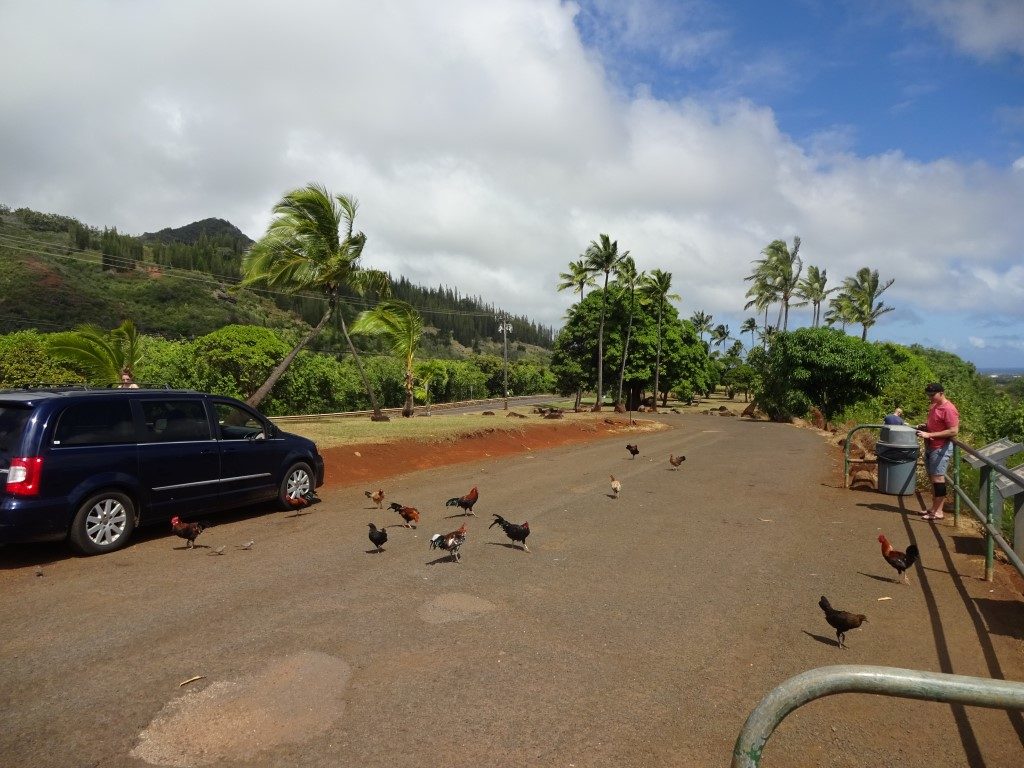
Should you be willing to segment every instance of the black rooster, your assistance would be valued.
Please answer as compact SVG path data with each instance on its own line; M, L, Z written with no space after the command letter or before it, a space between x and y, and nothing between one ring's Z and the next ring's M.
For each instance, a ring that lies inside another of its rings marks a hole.
M383 545L388 541L388 535L386 529L378 529L372 522L368 524L369 528L368 537L371 543L375 545L378 551L383 551Z
M530 530L529 523L517 524L509 522L499 515L492 513L495 520L487 527L491 528L495 525L500 525L508 538L514 542L520 543L525 551L530 552L526 543L526 539L530 534Z
M631 454L631 459L635 458L636 455L639 454L639 449L637 445L633 444L627 444L626 447L627 451Z

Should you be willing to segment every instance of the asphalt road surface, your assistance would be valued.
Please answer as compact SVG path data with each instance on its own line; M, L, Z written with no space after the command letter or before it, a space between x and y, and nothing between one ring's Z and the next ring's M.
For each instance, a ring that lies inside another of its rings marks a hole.
M661 415L669 430L403 475L387 483L388 498L418 507L424 517L418 530L404 529L395 513L377 509L355 488L327 488L307 514L268 511L220 516L192 550L161 532L143 536L122 553L79 559L52 545L0 549L0 762L6 766L569 766L727 766L739 728L763 695L787 677L818 665L865 663L1024 680L1021 601L1005 582L980 582L976 539L905 516L896 497L844 490L826 439L807 429L699 414ZM764 766L1015 766L1023 764L1021 715L872 696L842 695L812 703L788 717L767 746ZM894 583L875 540L881 529L900 547L916 540L923 554L907 585ZM816 603L823 593L838 607L870 616L840 650ZM427 546L431 533L451 531L465 521L470 529L460 565ZM530 553L513 546L490 521L492 512L531 526ZM478 517L454 517L444 500L479 486ZM384 553L373 554L366 522L391 525ZM669 451L688 456L678 471L668 467ZM609 495L611 473L623 483L618 499ZM638 442L642 453L630 460L626 442Z

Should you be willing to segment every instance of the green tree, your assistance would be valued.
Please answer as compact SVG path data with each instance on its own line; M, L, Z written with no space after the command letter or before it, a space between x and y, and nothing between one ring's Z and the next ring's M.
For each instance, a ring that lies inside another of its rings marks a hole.
M646 273L638 272L634 260L626 254L615 267L616 277L616 282L620 288L629 293L629 309L626 334L623 347L615 406L621 408L623 397L623 389L626 365L634 315L636 310L637 290L646 280Z
M823 328L815 329L803 328L795 331L778 333L766 354L753 356L762 387L754 398L771 418L782 420L805 415L812 405L819 407L827 420L831 420L843 409L861 400L878 394L891 364L877 347L833 329Z
M85 379L81 371L77 371L74 363L67 365L50 354L47 337L34 330L26 330L0 336L0 389L83 383Z
M672 278L671 273L658 269L652 269L642 287L643 294L657 306L658 328L658 336L657 357L655 365L654 386L655 397L659 391L659 381L661 366L662 334L663 320L667 300L681 300L679 295L670 293ZM655 398L655 409L657 400Z
M584 291L586 287L594 287L596 283L594 274L588 267L583 257L570 263L568 272L560 273L559 277L561 281L556 288L559 292L570 290L580 293L580 300L584 299Z
M449 375L448 367L443 360L432 359L417 363L416 372L420 385L416 393L426 404L426 412L429 416L431 410L430 387L436 383L438 390L443 390L447 383Z
M585 253L586 265L589 271L595 275L603 273L604 279L602 294L602 305L601 320L598 332L598 355L596 401L593 411L601 411L603 399L603 387L605 312L609 275L616 267L622 258L629 256L629 251L619 254L617 241L611 241L608 235L600 233L598 241L591 241Z
M812 327L816 328L820 326L821 314L820 307L830 294L840 289L838 288L826 289L827 279L827 270L812 265L808 266L807 275L798 284L794 295L804 301L793 305L800 306L812 305Z
M392 353L403 362L405 369L405 384L406 398L402 413L403 417L411 417L414 412L414 359L423 335L423 321L419 313L407 302L392 299L383 301L375 307L361 313L353 324L351 330L352 334L361 334L382 336L386 341Z
M713 319L712 315L701 311L695 311L691 317L690 320L698 334L700 341L704 341L703 337L704 333L710 334L713 326Z
M267 395L301 349L321 331L337 310L340 293L343 288L361 295L372 292L385 297L390 293L390 282L385 272L363 268L359 262L367 238L362 232L352 232L357 205L354 198L342 195L332 196L320 185L310 184L306 187L289 192L273 208L275 216L266 233L245 255L242 263L243 285L260 285L289 293L313 291L322 295L328 306L320 320L284 358L248 400L250 405L258 405ZM381 412L345 322L343 313L338 313L341 329L368 395L372 407L374 420L388 420Z
M53 334L48 341L48 349L53 356L82 368L91 382L113 385L119 382L122 370L133 375L142 357L140 337L132 320L124 320L121 325L108 332L93 324L82 325L73 331Z
M740 331L742 333L751 333L751 349L755 346L755 333L757 330L757 321L753 316L745 320L741 326Z

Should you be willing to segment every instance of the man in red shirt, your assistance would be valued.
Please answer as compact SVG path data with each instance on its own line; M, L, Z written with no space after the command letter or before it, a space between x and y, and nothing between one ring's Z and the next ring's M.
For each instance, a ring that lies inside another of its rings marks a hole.
M943 385L937 383L929 383L924 390L931 402L926 423L917 427L917 436L924 439L926 467L933 486L933 497L931 509L921 513L923 518L929 520L943 519L944 514L943 508L946 492L945 474L952 454L953 443L951 439L957 435L959 430L959 413L954 404L945 397Z

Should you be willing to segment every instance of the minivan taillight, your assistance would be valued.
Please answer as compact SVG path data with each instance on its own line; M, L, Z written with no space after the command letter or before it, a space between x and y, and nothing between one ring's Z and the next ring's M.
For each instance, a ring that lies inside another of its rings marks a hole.
M11 460L6 487L7 492L22 496L31 496L38 495L40 488L40 481L43 461L42 457L16 457Z

